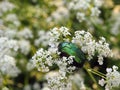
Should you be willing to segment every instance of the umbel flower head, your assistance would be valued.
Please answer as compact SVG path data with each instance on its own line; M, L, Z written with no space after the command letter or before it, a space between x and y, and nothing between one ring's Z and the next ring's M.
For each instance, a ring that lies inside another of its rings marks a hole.
M103 0L64 0L67 5L68 9L74 12L76 16L76 17L79 21L80 22L86 21L90 18L93 18L98 17L101 12L100 13L99 7L102 6Z
M112 89L113 87L118 87L120 85L120 81L119 78L120 78L120 73L117 71L118 70L118 67L116 66L114 64L112 68L108 68L106 69L107 73L106 73L106 79L104 79L102 78L101 80L99 80L99 83L101 86L104 86L105 85L105 90L109 90ZM105 84L106 84L106 85Z
M56 78L58 81L62 83L64 81L69 82L67 81L66 81L71 72L76 69L76 67L73 63L75 62L79 64L77 65L81 64L81 61L86 60L91 60L96 53L97 51L98 61L101 66L103 63L103 57L108 57L112 55L110 48L109 50L109 45L105 40L103 37L97 42L93 39L93 37L89 32L85 32L84 30L79 31L75 31L74 37L70 32L69 29L65 27L60 27L62 28L53 28L50 33L49 35L51 36L48 50L44 50L43 48L39 49L36 53L32 58L33 65L40 71L42 72L46 72L50 71L52 66L57 65L56 70L58 70L58 76L61 78ZM58 90L54 87L60 88L60 84L59 83L59 87L55 86L58 84L55 84L54 80L50 79L49 84L50 88L51 88L55 90ZM64 84L64 88L66 86L68 86ZM63 87L62 84L61 87Z

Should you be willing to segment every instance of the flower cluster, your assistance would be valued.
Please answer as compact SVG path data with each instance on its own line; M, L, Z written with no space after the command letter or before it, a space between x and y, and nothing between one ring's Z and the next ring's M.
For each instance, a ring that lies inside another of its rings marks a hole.
M0 61L0 72L1 70L2 74L7 75L14 77L18 75L20 72L20 70L16 67L16 63L14 58L10 56L4 55L4 56Z
M71 35L68 28L65 27L57 28L56 27L52 29L50 33L50 40L49 45L52 47L57 47L58 43L60 43L61 40L61 42L65 41L69 41L69 38L66 37L70 36L71 36Z
M25 27L24 29L18 32L19 38L21 38L21 37L25 39L33 38L33 36L32 32L29 28Z
M11 30L5 29L7 30L0 30L0 60L1 64L0 65L0 69L1 73L3 73L5 75L13 76L17 76L20 72L20 71L16 65L16 62L14 56L17 55L18 51L18 50L25 55L27 55L29 53L30 49L31 45L30 47L30 42L28 40L22 39L26 37L26 39L31 38L32 34L30 30L23 30L18 32L15 30ZM24 34L21 32L25 31L25 33ZM28 34L28 35L25 34L29 33Z
M99 77L92 75L94 74L102 77L102 79L98 81L101 86L105 86L105 90L110 90L120 86L120 80L119 82L120 74L118 71L119 67L115 66L106 69L107 73L104 74L100 72L106 72L104 68L110 65L114 62L114 65L119 65L119 59L120 55L119 48L120 41L119 37L120 33L119 29L120 27L120 15L119 11L120 9L119 5L115 5L119 0L33 0L27 1L29 0L23 0L22 2L19 0L0 0L0 90L7 90L11 89L16 90L73 90L87 90L85 89L96 90L103 89L104 87L99 87L97 83ZM115 57L107 58L113 56L112 53L117 55ZM113 49L111 50L107 41L111 43L110 47ZM85 30L90 30L90 34L88 31ZM113 6L109 6L109 2L111 5ZM100 38L99 36L105 36Z
M52 66L53 62L51 54L53 54L49 51L47 51L42 48L41 49L37 51L35 55L32 57L33 63L34 66L37 67L38 71L47 72L49 71L49 66Z
M118 70L118 67L114 65L112 68L108 68L106 70L108 72L106 73L106 79L101 79L101 80L99 80L99 83L101 86L104 86L105 85L105 90L111 90L113 87L118 87L120 84L119 78L120 78L120 73L117 70ZM105 84L106 84L106 85Z
M20 72L20 71L16 66L16 64L14 58L6 54L9 54L9 52L12 48L14 51L17 51L19 47L18 46L18 42L15 40L10 40L6 37L0 37L0 53L1 51L0 56L0 70L3 74L13 76L17 76Z
M63 22L63 20L68 20L69 16L69 12L68 8L65 7L63 1L64 0L61 0L57 1L53 1L52 0L51 5L55 5L56 6L56 10L52 12L50 16L47 18L47 22L52 23L54 20L54 24L55 23Z
M15 30L10 30L10 28L5 28L4 30L0 30L0 36L3 37L14 38L23 39L27 39L25 40L33 38L33 34L31 30L30 29L26 27L27 28L23 28L23 29L19 31Z
M9 27L11 24L17 27L19 27L21 24L17 16L15 15L17 14L8 14L7 16L2 19L4 19L4 23L8 23ZM10 24L10 25L9 26L9 24Z
M89 17L90 18L99 16L100 12L99 8L102 4L102 0L69 0L71 1L67 2L66 1L67 5L68 8L76 13L76 16L79 21L80 22L85 21L89 18L86 17Z
M71 83L68 78L63 76L58 72L51 72L46 75L46 79L48 80L48 86L50 89L51 90L60 90L58 89L65 90L71 90Z
M45 32L44 30L40 30L38 33L38 38L34 41L36 42L34 42L36 46L40 46L41 45L46 47L49 43L50 36L49 38L50 35L48 34L51 32L47 31Z
M29 53L30 49L30 42L26 39L29 39L33 37L33 36L32 32L28 29L26 29L28 28L24 29L18 32L17 30L10 30L8 29L4 30L0 30L1 44L3 43L3 46L0 47L9 47L10 49L10 47L14 49L16 51L19 49L21 52L22 53L26 55ZM2 42L2 39L4 39L4 42Z
M16 40L12 40L13 39L9 40L7 37L0 37L0 50L1 52L4 52L5 50L6 52L10 49L13 49L14 51L17 51L19 47L18 48L17 41ZM7 50L7 51L6 51Z
M15 6L7 0L3 0L5 1L0 2L0 16L4 15L2 14L8 11L11 11Z
M61 42L70 42L76 44L84 53L88 54L88 59L90 59L91 60L95 55L97 51L99 61L98 59L99 64L102 64L103 62L103 57L109 57L111 55L111 51L108 44L103 37L97 43L94 39L93 41L93 37L89 32L81 31L75 31L75 34L72 38L72 35L69 31L69 29L65 27L60 27L62 28L53 28L50 33L50 42L48 50L44 50L43 48L39 49L36 53L32 58L33 65L39 70L37 71L46 72L51 71L51 67L55 65L57 65L56 68L57 69L58 67L57 74L55 72L55 76L47 78L49 86L53 90L55 90L59 88L68 88L66 87L65 87L67 82L70 82L66 79L70 78L68 77L76 68L76 66L72 65L74 61L75 56L68 56L70 57L62 56L62 57L60 56L61 52L58 51L58 44ZM83 84L82 81L81 84ZM70 35L71 37L69 37Z
M51 89L52 87L52 90L56 90L56 89L58 90L60 88L67 88L66 85L67 83L68 85L67 76L66 77L67 73L71 73L74 69L75 71L75 66L70 66L70 63L71 65L73 61L73 57L71 56L67 58L68 57L64 57L60 58L59 55L58 51L56 51L56 53L53 53L53 51L51 52L50 48L48 51L44 50L41 48L41 49L36 52L36 53L32 58L32 60L34 67L37 67L38 71L45 72L46 72L50 71L50 67L54 66L52 65L57 65L56 69L58 66L59 70L60 71L55 72L58 74L56 75L55 73L55 76L51 77L47 78L49 77L45 78L48 80L48 85ZM70 90L69 88L68 90Z
M77 44L81 49L84 53L88 54L88 60L91 60L96 53L98 54L98 61L101 66L103 63L103 57L110 57L112 56L112 52L109 47L109 45L110 44L106 43L106 41L104 37L100 37L102 38L97 42L94 40L92 35L88 32L86 32L82 30L83 31L75 31L75 34L71 41L73 43ZM67 37L71 36L71 33L68 31L70 30L65 27L61 27L60 29L56 28L53 28L53 29L50 34L51 36L50 41L51 39L51 44L54 46L56 42L57 40L57 42L61 42L65 41L70 42L70 38Z
M97 42L94 40L92 35L88 32L86 32L82 30L83 31L77 31L76 30L75 35L72 40L72 43L74 43L81 47L81 49L84 53L88 54L88 60L91 60L95 54L98 54L98 61L101 66L103 63L103 57L111 57L112 56L112 52L109 47L109 46L108 42L107 44L105 38L104 37L100 37L102 38Z

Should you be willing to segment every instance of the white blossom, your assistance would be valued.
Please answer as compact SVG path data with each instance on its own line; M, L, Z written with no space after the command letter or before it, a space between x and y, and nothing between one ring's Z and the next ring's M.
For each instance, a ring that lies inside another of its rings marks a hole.
M20 72L21 71L17 68L15 63L16 63L14 58L6 55L0 60L0 71L4 74L9 75L14 77L17 76Z
M76 17L79 21L80 22L84 21L86 18L85 19L85 14L83 13L78 12L76 16Z
M99 84L102 86L104 86L105 82L104 78L103 80L102 78L100 81L99 79Z
M19 27L21 23L20 22L18 19L19 18L15 15L17 14L8 14L5 19L5 21L13 23L14 25L18 27L18 25Z
M65 27L57 28L56 27L52 29L50 33L50 38L51 36L49 45L55 47L57 46L59 42L57 42L61 40L62 42L64 40L65 41L69 41L69 38L66 39L67 36L71 36L71 35L68 28Z
M106 79L103 79L103 77L100 81L99 79L99 84L102 86L106 85L105 86L105 90L110 90L114 87L118 87L120 84L120 79L119 81L120 75L120 73L116 70L118 70L118 67L114 65L113 66L112 68L107 68L106 71L107 71L106 75Z
M96 42L93 38L93 37L89 32L81 31L77 31L76 30L75 35L72 40L72 42L76 44L81 47L81 49L83 52L88 54L88 60L91 60L96 53L97 51L98 57L98 62L101 66L103 63L103 58L106 57L112 57L112 52L109 47L109 46L108 42L107 44L105 38L103 37L102 36L98 42Z
M51 72L46 75L46 79L48 80L48 85L50 88L50 90L71 90L71 83L68 78L63 76L60 74L58 73L60 72Z
M10 39L12 39L16 37L17 31L16 30L12 30L9 28L4 29L6 30L0 30L0 36L2 37L6 37Z
M25 27L24 29L18 32L18 37L21 38L30 39L28 38L33 38L33 36L32 32L29 28Z
M38 71L47 72L49 71L49 66L52 66L53 62L51 54L51 52L44 50L43 49L42 47L41 50L40 48L32 58L33 65L36 67L37 67Z
M28 40L19 40L18 42L19 48L21 52L22 53L26 55L28 54L31 48L30 43Z
M20 71L16 65L15 59L11 56L9 54L11 53L8 53L14 51L12 50L17 51L19 49L18 42L17 41L13 39L9 39L6 37L0 37L0 70L3 75L8 75L9 76L16 77L20 72Z
M74 11L75 14L77 19L78 19L79 22L85 21L89 22L86 20L93 18L98 17L100 13L99 7L102 5L103 1L101 0L68 0L70 1L65 1L67 5L67 8L70 10Z
M8 11L10 11L15 8L15 6L7 0L2 0L4 1L0 2L0 16L4 15L2 14Z
M51 36L51 41L56 41L60 39L60 35L63 39L63 35L65 37L72 34L69 33L69 29L65 27L60 27L62 28L54 28L52 29L50 34Z
M65 40L70 39L67 42L70 42L75 44L85 53L88 60L94 59L93 58L96 54L97 51L98 60L99 64L103 64L103 58L111 56L111 50L109 48L109 44L107 43L106 42L105 38L101 37L101 38L98 42L94 40L93 36L90 33L83 30L79 31L75 31L74 37L72 37L69 39L69 36L72 36L70 32L69 33L69 29L65 27L60 27L62 28L53 28L50 33L50 36L52 37L49 38L51 43L52 43L48 49L49 50L44 50L43 48L39 49L36 53L32 58L33 65L40 71L42 72L46 72L50 71L50 67L54 66L52 65L57 65L57 69L54 73L52 72L53 77L48 74L49 77L46 77L46 78L48 82L48 88L52 89L50 90L70 90L71 88L71 84L69 76L77 68L73 64L75 56L71 56L67 57L63 56L61 58L60 53L62 53L58 51L58 44L61 42L66 42ZM82 89L84 90L85 88L84 84L82 81L80 84ZM116 68L115 66L114 68ZM69 89L68 88L69 85Z
M38 38L34 41L36 42L34 42L36 46L41 46L39 45L45 46L49 45L50 38L51 38L49 34L50 32L49 31L47 32L43 31L45 30L40 30L38 33Z
M6 37L0 37L0 49L1 53L0 54L5 51L7 50L8 52L9 49L13 49L13 50L17 51L19 47L18 46L18 42L16 40L10 39L10 40Z
M100 10L96 7L95 7L91 9L91 13L92 11L91 16L99 16L100 12Z
M75 57L72 56L67 57L69 58L65 57L60 58L54 62L56 63L54 64L57 64L59 68L59 73L63 76L65 77L67 73L72 73L72 71L74 71L76 67L74 66L70 66L73 62L73 58Z
M47 22L51 23L49 22L54 21L56 22L54 23L63 22L61 21L65 20L69 18L69 13L68 9L63 6L58 7L54 12L52 12L51 16L47 18Z
M48 52L47 50L43 50L41 47L41 49L37 51L35 55L32 57L32 61L34 66L37 67L38 71L45 72L47 72L51 70L48 68L54 65L57 65L59 69L57 72L53 73L52 74L53 76L50 76L51 74L46 76L46 78L48 82L48 86L53 90L58 90L60 89L58 88L62 88L59 90L63 90L63 89L70 90L70 89L69 85L70 86L71 85L67 79L67 74L68 74L72 73L75 69L75 66L71 66L72 62L73 64L73 58L75 57L71 56L67 58L68 57L64 57L60 58L59 56L59 52L57 56L57 50L51 52L50 50L52 49L48 49ZM69 89L67 89L65 88L69 88Z

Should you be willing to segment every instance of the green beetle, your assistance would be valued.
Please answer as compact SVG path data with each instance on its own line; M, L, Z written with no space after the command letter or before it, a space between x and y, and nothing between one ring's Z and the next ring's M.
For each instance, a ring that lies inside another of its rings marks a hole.
M73 64L74 65L78 67L79 67L83 66L84 62L85 62L86 58L84 54L80 49L78 46L73 43L69 42L61 42L58 46L58 51L62 52L61 53L60 56L68 56L66 57L71 56L75 56L75 58Z

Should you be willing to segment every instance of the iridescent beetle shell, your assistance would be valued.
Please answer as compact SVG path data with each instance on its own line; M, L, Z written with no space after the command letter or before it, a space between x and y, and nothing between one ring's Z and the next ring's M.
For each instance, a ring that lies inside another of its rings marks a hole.
M58 45L58 49L61 53L60 57L61 56L68 56L66 57L71 56L75 56L75 58L73 64L74 65L78 67L79 67L83 66L84 62L85 62L86 58L84 54L80 49L78 46L73 43L69 42L62 42Z

